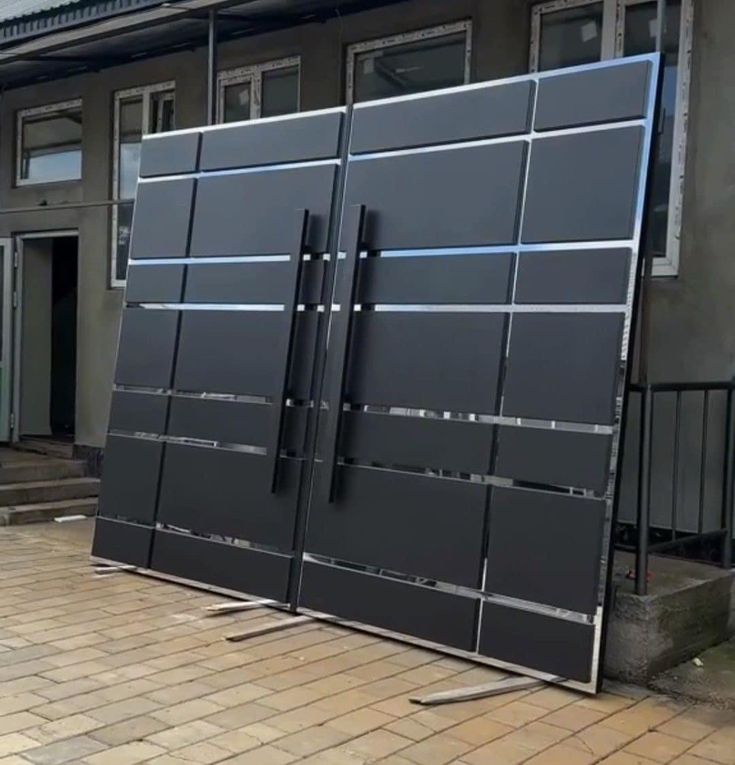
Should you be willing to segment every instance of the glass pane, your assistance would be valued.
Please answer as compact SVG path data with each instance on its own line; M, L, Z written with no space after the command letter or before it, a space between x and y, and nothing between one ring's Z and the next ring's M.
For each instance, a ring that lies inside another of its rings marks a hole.
M545 70L595 62L600 60L601 56L603 9L603 2L551 12L543 13L541 19L539 58L538 70Z
M155 133L166 132L175 129L175 101L173 91L158 91L150 94L150 118L149 133Z
M414 93L429 90L460 85L465 82L466 46L466 34L462 32L359 53L355 57L354 86L354 102Z
M82 142L82 109L76 108L58 113L24 118L22 125L22 140L20 178L32 182L48 182L81 179Z
M224 88L224 122L242 121L250 119L251 109L251 81L229 85Z
M262 94L261 117L275 116L292 113L298 111L299 79L299 67L295 66L263 72L262 81Z
M117 246L116 251L115 278L121 281L125 281L129 253L130 239L133 211L133 202L118 205L116 238Z
M140 150L142 135L142 122L143 106L142 97L122 102L120 106L120 120L119 133L120 139L118 161L118 170L119 176L117 198L128 199L134 197L137 185L140 157Z
M672 172L673 145L679 59L679 41L681 10L681 0L667 0L667 12L663 38L664 70L659 119L659 133L654 155L650 195L646 247L650 249L655 257L666 257L666 251L669 209L669 196ZM655 51L656 33L656 1L650 2L628 6L625 11L624 55L633 55Z

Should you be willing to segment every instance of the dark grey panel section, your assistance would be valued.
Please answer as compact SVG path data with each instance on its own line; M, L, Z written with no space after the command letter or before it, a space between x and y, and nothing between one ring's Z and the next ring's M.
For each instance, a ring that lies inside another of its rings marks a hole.
M602 424L612 424L614 417L614 401L617 388L623 323L623 314L536 314L515 314L512 327L504 390L503 415L530 418Z
M276 600L282 602L287 599L290 557L199 538L173 532L156 531L154 537L151 566L154 570L219 587Z
M493 658L527 667L563 678L586 682L591 680L591 667L594 648L594 629L591 625L563 620L532 612L513 609L485 602L481 621L480 654Z
M163 466L159 506L157 521L199 533L228 536L272 546L282 550L291 550L293 542L296 496L301 470L301 462L282 458L279 468L278 492L271 494L269 477L264 468L266 457L252 453L178 444L168 444Z
M503 314L454 313L358 312L354 320L354 333L346 399L352 403L400 406L459 412L494 413L496 409L500 362L502 358L506 319Z
M231 444L266 446L269 426L272 410L270 405L235 401L228 401L174 396L171 400L171 407L167 433L172 436L193 438ZM285 411L285 429L283 447L300 453L304 447L306 421L308 410L302 407L288 407Z
M609 476L612 435L581 433L544 429L501 426L498 432L497 458L494 472L499 476L527 482L589 489L601 494L606 491Z
M192 256L208 256L288 254L293 240L293 223L297 209L306 209L310 215L306 240L308 249L314 252L324 252L327 248L328 225L331 212L332 195L337 169L335 165L320 165L307 167L204 177L198 182L197 197L192 226L191 251Z
M359 267L356 303L369 304L500 304L508 302L513 261L513 253L504 253L489 255L414 256L398 257L369 257L360 260ZM336 293L340 294L343 269L339 268Z
M638 126L537 139L534 143L531 153L522 238L526 243L626 239L633 235L644 130Z
M122 318L115 382L122 385L141 386L157 388L166 388L170 386L179 315L178 311L131 308L124 308Z
M287 330L285 313L273 311L185 311L182 320L174 386L178 391L240 394L270 396L277 388L276 374L279 369L279 336ZM302 400L310 397L310 391L315 335L319 317L316 312L303 312L297 318L292 364L290 393Z
M130 258L134 259L183 257L187 256L187 249L192 202L194 197L195 179L161 180L143 182L138 185L133 221Z
M142 143L139 175L143 177L191 173L196 172L199 152L199 143L201 134L197 132L177 134L146 136Z
M427 588L326 565L306 562L304 566L299 603L302 607L337 615L343 618L414 636L464 650L474 650L474 634L478 601Z
M491 494L487 574L484 590L488 592L593 615L598 604L598 589L605 507L605 501L536 491L495 488Z
M479 587L484 518L488 486L476 483L346 465L337 467L335 502L327 503L322 498L326 493L321 485L325 472L322 468L317 477L309 520L307 551L344 560L471 587ZM448 555L448 550L461 551L461 555Z
M113 391L109 423L109 429L156 434L163 434L165 430L168 397L164 395L123 391Z
M561 128L639 118L646 116L651 64L648 60L613 66L609 66L544 78L540 79L535 120L535 130Z
M258 121L224 127L214 131L205 131L203 135L201 161L201 170L215 170L335 158L339 156L339 140L343 116L341 112L314 115L309 114L284 120L263 122Z
M125 298L128 303L179 303L182 299L185 265L138 265L128 267Z
M288 261L237 263L197 263L188 267L185 302L197 303L254 304L284 304L290 290ZM317 304L321 302L325 265L324 260L304 261L302 269L302 282L299 301L308 304Z
M534 84L527 81L448 93L440 93L425 97L357 107L354 112L350 144L351 154L487 138L525 133L529 128L530 107Z
M99 508L99 514L107 517L115 517L153 524L155 518L159 471L163 449L163 442L122 436L109 435L106 444L104 469Z
M339 453L346 458L395 466L424 467L485 475L489 470L492 454L494 426L483 423L444 420L439 418L409 417L355 411L343 412Z
M349 162L344 207L360 204L366 205L367 219L364 241L368 249L389 249L510 244L516 241L521 183L525 161L525 142L479 146Z
M131 565L142 567L148 567L153 530L151 527L141 526L133 524L110 520L102 517L97 517L91 554L96 557Z
M515 303L558 304L622 304L627 302L631 250L617 248L613 249L525 252L520 255L515 295Z

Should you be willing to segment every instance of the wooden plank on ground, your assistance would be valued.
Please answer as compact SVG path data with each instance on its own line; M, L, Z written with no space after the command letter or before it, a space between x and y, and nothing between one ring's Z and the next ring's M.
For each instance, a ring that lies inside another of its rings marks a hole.
M214 604L204 607L205 612L209 615L213 616L251 610L270 606L277 605L277 601L269 599L259 599L261 600L243 601L233 601Z
M480 685L439 692L421 697L411 697L411 702L422 705L436 705L461 702L485 698L515 691L531 689L545 685L544 681L529 677L513 676L504 679Z

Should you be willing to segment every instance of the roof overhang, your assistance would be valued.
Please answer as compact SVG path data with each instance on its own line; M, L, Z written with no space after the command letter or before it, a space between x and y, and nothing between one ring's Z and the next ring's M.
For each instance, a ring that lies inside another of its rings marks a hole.
M216 10L218 19L218 39L222 41L251 36L302 24L323 22L336 17L406 1L402 0L178 0L166 4L95 21L84 26L48 34L13 46L0 49L0 88L8 89L61 78L182 50L189 50L206 45L210 10Z

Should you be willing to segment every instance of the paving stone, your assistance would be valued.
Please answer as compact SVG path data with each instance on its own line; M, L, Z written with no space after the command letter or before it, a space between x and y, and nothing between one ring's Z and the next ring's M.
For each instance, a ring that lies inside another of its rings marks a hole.
M133 718L92 731L89 735L93 738L109 746L117 746L152 735L167 728L166 724L161 721L149 716L141 716Z
M689 741L659 732L650 732L632 742L624 750L661 763L668 763L691 746ZM735 746L735 740L732 745Z
M11 755L31 749L38 746L38 742L31 738L21 733L8 733L0 737L0 756Z
M604 757L626 745L633 738L628 734L605 727L604 721L579 731L573 736L565 741L566 745L577 748L599 757Z
M467 765L517 765L531 758L534 754L531 750L501 738L462 756L461 761Z
M163 730L147 737L146 740L167 750L178 749L211 738L224 732L221 728L201 720L195 720L188 723Z
M28 760L36 765L61 765L65 763L77 763L89 755L93 755L105 749L104 745L88 736L76 736L24 752L23 756Z
M156 718L169 725L177 725L185 723L195 719L206 717L222 710L222 707L211 702L200 699L195 699L151 712L151 716Z
M90 765L132 765L149 760L158 755L163 755L165 751L162 747L156 746L148 742L140 741L135 741L117 747L106 749L105 751L86 757L84 761Z
M717 731L709 735L690 749L688 753L724 765L735 765L735 727L730 731Z
M476 747L472 744L452 737L446 734L436 734L428 738L401 750L401 756L418 765L443 765L455 760Z
M603 712L575 702L575 703L563 707L544 716L544 722L572 731L578 731L588 727L606 718L606 714Z
M26 730L27 735L44 744L71 737L82 735L101 727L104 724L84 714L80 714L67 717Z
M569 747L564 744L557 744L535 755L527 761L527 765L589 765L596 761L596 757L590 753L584 752L578 749Z
M46 723L46 719L30 712L20 712L15 714L5 715L0 718L0 736L10 733L21 731Z
M304 757L325 749L337 746L350 738L351 735L326 726L316 726L278 739L273 745L283 750L299 757Z
M537 707L522 701L515 701L508 704L504 705L486 715L488 718L513 727L519 727L539 718L547 714L547 710L541 707Z

